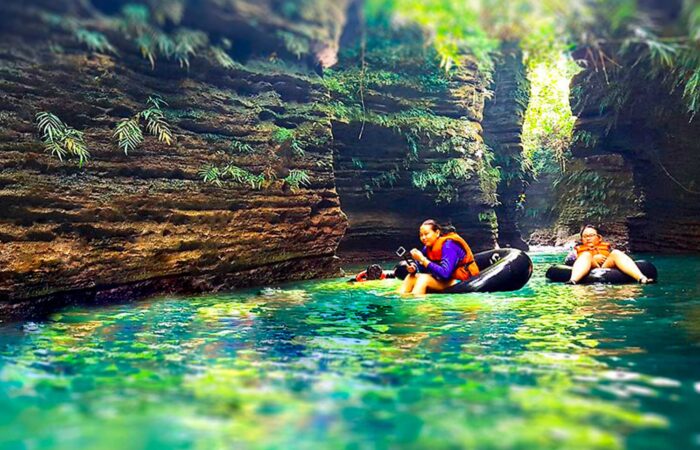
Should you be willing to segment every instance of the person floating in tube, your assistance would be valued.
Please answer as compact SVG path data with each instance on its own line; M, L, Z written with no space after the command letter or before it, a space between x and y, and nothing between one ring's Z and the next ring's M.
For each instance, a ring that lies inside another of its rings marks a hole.
M613 249L610 243L603 241L602 237L597 227L592 225L585 225L580 231L581 244L577 245L572 252L567 258L567 260L574 260L570 279L566 284L576 284L587 275L594 268L615 268L628 275L642 284L652 283L654 280L646 277L632 259L620 250Z
M409 293L421 295L426 294L428 289L434 292L440 292L453 285L479 275L479 269L469 246L462 237L456 234L454 227L441 225L434 220L430 219L423 222L419 231L420 240L424 245L423 250L412 249L410 253L416 264L409 265L408 274L399 289L399 293L405 294Z

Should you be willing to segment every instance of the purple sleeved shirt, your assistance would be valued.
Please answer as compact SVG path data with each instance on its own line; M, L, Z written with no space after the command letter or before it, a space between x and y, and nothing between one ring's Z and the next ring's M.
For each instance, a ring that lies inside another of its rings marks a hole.
M466 255L465 251L458 243L448 239L443 245L442 250L442 258L440 262L430 262L426 268L419 264L419 271L423 273L429 273L438 280L447 280L451 279L454 272L458 266L459 262L463 260ZM423 254L427 256L427 248L423 246Z

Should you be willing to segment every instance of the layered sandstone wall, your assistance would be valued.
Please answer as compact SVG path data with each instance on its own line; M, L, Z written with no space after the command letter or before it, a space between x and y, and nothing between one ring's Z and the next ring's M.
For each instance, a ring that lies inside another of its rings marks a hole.
M214 39L227 37L243 48L234 64L224 69L206 54L192 56L190 68L181 68L177 61L158 58L154 69L110 18L88 2L25 2L6 0L0 9L0 316L22 316L43 304L57 305L78 299L90 301L167 291L209 291L266 282L330 275L339 271L333 255L347 225L335 187L330 116L324 108L328 97L314 66L322 66L337 45L345 2L315 2L329 17L291 22L273 13L273 2L205 1L209 15L215 12L217 29L206 29L212 19L184 12L183 21ZM159 94L169 105L163 109L177 141L169 146L149 135L138 149L125 156L112 137L117 122L145 108L148 97ZM35 113L51 111L70 126L84 132L91 159L81 168L75 159L60 161L42 147L35 123ZM221 186L203 182L199 171L206 165L234 164L253 173L267 172L271 179L263 189L224 180ZM115 53L90 52L61 21L103 33L115 48ZM270 29L281 29L308 41L308 54L292 55L283 35L263 39ZM307 171L311 183L294 190L282 180L292 168ZM273 138L280 129L293 136L302 154L291 154L287 145ZM254 23L242 31L241 23Z

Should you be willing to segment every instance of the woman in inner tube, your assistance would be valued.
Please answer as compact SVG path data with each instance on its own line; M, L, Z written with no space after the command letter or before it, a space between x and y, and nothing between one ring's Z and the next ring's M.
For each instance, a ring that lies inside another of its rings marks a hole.
M576 284L587 275L594 268L616 268L636 280L642 284L652 283L654 280L646 277L631 258L620 250L612 249L611 244L602 240L598 228L592 225L585 225L582 229L580 235L581 239L581 243L574 248L575 256L575 260L573 264L571 277L567 284Z
M418 266L412 265L408 267L409 274L404 280L398 292L404 294L411 293L421 295L426 294L428 289L434 292L440 292L453 285L479 275L479 270L470 247L455 231L454 227L440 225L435 220L429 219L422 223L419 232L420 239L424 246L422 251L411 249L411 256L417 262Z

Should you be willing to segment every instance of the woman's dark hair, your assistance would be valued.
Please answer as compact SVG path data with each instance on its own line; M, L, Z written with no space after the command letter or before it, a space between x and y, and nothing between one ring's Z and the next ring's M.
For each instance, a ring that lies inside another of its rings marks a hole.
M381 266L377 264L372 264L367 267L366 272L366 279L369 280L380 280L383 274L383 270Z
M587 224L582 227L581 227L579 235L582 238L583 231L588 228L591 228L595 230L598 235L601 235L601 232L599 227L595 225L589 224Z
M426 225L430 225L434 231L440 231L440 234L446 234L451 233L456 231L455 227L450 224L446 224L442 225L433 219L429 219L424 221L421 225L422 226Z

